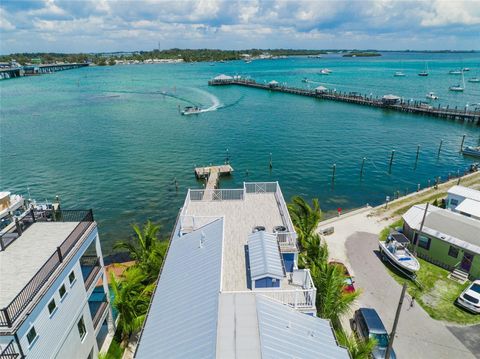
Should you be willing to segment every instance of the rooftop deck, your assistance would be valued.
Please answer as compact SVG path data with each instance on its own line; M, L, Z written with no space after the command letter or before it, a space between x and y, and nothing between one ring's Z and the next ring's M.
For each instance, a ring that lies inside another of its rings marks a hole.
M243 291L248 290L247 275L246 251L248 235L252 233L253 227L262 226L271 234L276 226L285 226L289 233L280 235L279 239L284 240L283 249L295 250L295 237L293 233L293 226L289 217L284 199L279 187L276 183L247 183L243 189L237 189L217 190L213 195L207 190L190 190L182 212L181 226L187 231L198 228L218 217L224 217L225 224L224 235L223 266L223 272L222 291Z
M27 283L31 280L34 275L42 266L75 228L79 222L62 222L58 223L46 222L39 222L33 224L23 235L11 244L7 250L0 252L0 270L2 281L0 288L0 307L4 307L8 305Z

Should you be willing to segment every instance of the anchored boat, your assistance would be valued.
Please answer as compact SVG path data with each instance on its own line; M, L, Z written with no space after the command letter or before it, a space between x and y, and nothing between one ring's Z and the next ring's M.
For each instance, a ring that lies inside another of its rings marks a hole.
M420 269L420 263L407 248L407 245L411 242L402 233L391 233L385 242L379 241L379 249L382 256L382 259L387 260L394 266L400 269L401 271L410 276L415 276L416 272Z
M476 147L466 146L462 151L463 154L466 155L477 157L480 157L480 146Z
M398 71L394 73L394 77L405 77L405 74L403 72L399 71Z
M429 92L426 96L427 99L436 100L438 99L438 96L433 92Z

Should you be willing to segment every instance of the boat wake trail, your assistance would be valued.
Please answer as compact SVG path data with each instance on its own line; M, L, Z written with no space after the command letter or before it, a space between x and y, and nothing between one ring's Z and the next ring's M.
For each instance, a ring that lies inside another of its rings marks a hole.
M203 108L198 112L201 113L214 111L216 110L223 107L218 98L212 94L206 91L195 88L192 89L206 96L210 99L212 103L210 107L203 109Z

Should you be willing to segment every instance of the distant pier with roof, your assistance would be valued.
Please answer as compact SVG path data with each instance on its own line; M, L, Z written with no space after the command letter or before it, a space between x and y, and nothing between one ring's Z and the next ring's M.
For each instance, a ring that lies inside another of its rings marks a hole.
M354 92L341 92L328 89L322 86L312 89L306 89L302 88L285 86L275 81L263 84L251 79L246 79L239 76L233 76L219 75L207 83L211 86L232 85L237 85L265 90L293 94L297 95L317 98L327 100L343 102L392 110L396 111L456 120L460 120L478 125L480 125L480 108L476 108L472 110L466 108L450 108L449 106L443 107L439 105L436 107L417 101L413 102L404 100L400 97L392 94L386 95L380 98L371 96L364 95Z

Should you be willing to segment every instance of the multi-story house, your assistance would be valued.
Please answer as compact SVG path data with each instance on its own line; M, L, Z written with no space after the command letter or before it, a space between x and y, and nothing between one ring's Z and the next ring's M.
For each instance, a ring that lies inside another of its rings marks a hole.
M139 359L153 358L350 358L347 350L338 346L330 322L316 317L316 289L308 269L298 269L297 237L279 185L274 183L247 183L240 189L189 190L173 231L168 251L147 316L135 356Z
M31 358L75 358L84 359L97 357L99 350L108 334L113 332L112 312L109 303L109 294L96 222L91 210L32 210L0 232L0 359Z

